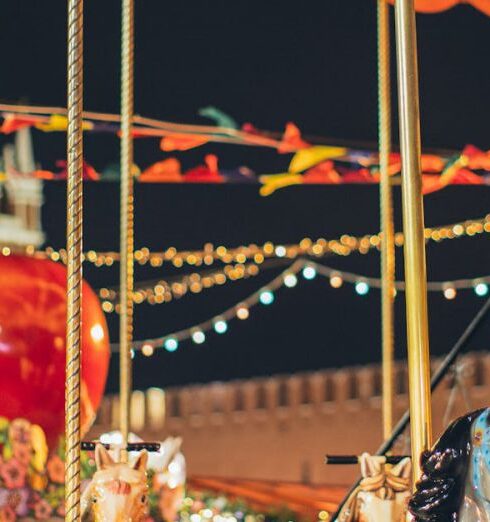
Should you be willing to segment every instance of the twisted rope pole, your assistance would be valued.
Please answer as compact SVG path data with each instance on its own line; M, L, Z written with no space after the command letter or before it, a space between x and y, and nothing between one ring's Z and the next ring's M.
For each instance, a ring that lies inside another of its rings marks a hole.
M133 297L134 275L134 199L133 160L133 140L132 136L134 87L134 0L122 0L122 35L121 58L121 158L120 215L120 301L121 305L120 326L120 424L123 441L128 442L128 438L130 426L130 401L132 382L131 346L133 335ZM123 460L127 460L127 452L123 451L121 456Z
M391 435L393 424L393 380L394 334L395 252L392 191L389 173L389 157L391 150L391 112L390 49L390 15L387 0L377 0L377 13L378 45L377 49L378 63L378 125L380 165L380 229L382 233L381 254L381 298L382 320L382 401L383 435L385 441Z
M68 166L67 187L67 311L66 358L65 423L66 448L65 453L65 521L74 522L80 520L80 430L81 314L82 270L82 215L83 203L82 199L83 187L82 182L83 140L82 121L83 99L83 0L68 0L68 55L67 100L68 123L67 134L67 162Z

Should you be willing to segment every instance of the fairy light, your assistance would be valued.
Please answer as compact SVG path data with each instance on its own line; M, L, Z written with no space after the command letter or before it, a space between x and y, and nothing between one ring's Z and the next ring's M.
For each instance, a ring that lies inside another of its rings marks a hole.
M443 291L443 293L444 297L448 300L452 300L456 297L457 293L456 289L454 287L450 286L446 286Z
M362 280L355 283L355 290L357 294L363 296L369 293L370 288L367 282Z
M298 280L295 274L291 273L289 273L285 275L284 279L284 283L286 287L291 288L295 287L297 284Z
M343 279L340 273L332 273L330 277L330 285L334 288L339 288L341 287L343 283Z
M206 338L206 337L203 331L201 330L195 330L192 334L192 339L195 344L202 344L205 342Z
M178 347L179 343L178 343L177 339L173 338L167 338L164 343L164 347L167 351L172 352L176 351Z
M475 294L480 297L483 297L487 295L489 290L488 284L482 282L478 282L480 283L475 284L474 289Z
M142 354L148 357L152 356L154 352L154 346L148 343L146 343L141 347Z
M239 246L235 248L228 248L222 245L215 248L210 244L206 244L202 250L184 251L178 251L174 246L162 251L150 251L146 246L135 251L134 256L135 262L141 265L149 264L153 267L159 267L168 262L178 269L186 265L192 266L211 265L217 261L222 263L229 264L235 261L242 263L249 259L258 264L263 263L266 258L277 257L286 257L296 259L304 254L317 257L333 254L341 256L346 256L356 252L362 254L366 254L374 249L380 249L381 237L379 233L362 236L352 236L344 234L338 239L326 240L321 238L316 241L306 238L302 239L299 243L275 246L269 241L260 246L253 244ZM490 233L490 215L481 218L463 221L455 224L425 229L425 237L426 241L440 242L459 238L464 236L471 237L485 233ZM54 250L51 246L39 251L32 245L12 250L8 245L0 246L0 254L6 256L16 253L59 261L66 263L67 258L65 249ZM98 267L109 267L120 260L119 252L99 252L91 250L83 254L84 261L91 263ZM395 245L400 248L404 242L404 234L398 231L395 235Z
M308 265L304 267L302 273L303 277L308 280L312 280L316 277L317 273L316 269L312 266L310 265Z
M236 314L237 318L241 320L245 320L248 319L250 314L249 310L246 306L242 305L237 307Z
M274 295L272 291L268 290L265 290L260 293L259 299L261 304L266 305L266 306L272 304L274 301Z
M228 330L228 326L226 321L222 319L219 319L214 322L214 330L219 334L224 334Z

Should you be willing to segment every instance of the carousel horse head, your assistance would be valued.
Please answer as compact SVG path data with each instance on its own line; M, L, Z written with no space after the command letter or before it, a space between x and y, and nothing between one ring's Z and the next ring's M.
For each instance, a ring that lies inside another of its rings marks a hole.
M359 485L348 500L340 513L338 520L342 522L378 522L383 521L402 522L406 521L407 504L410 493L411 460L407 457L393 467L386 466L382 457L363 454L360 459L362 478Z
M148 455L147 450L142 451L137 459L132 465L122 462L115 462L107 450L102 445L98 444L95 451L95 457L97 469L90 483L84 492L82 498L82 520L97 522L142 522L148 515L148 488L146 470Z
M409 509L416 522L486 522L490 520L490 408L472 412L454 421L437 442L432 450L424 453L421 458L422 476L417 485L416 491L409 503Z

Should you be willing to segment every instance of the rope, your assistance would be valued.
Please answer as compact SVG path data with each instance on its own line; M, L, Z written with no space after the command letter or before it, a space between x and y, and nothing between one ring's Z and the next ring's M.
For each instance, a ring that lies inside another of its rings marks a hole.
M121 181L120 204L120 249L121 253L120 274L120 301L121 305L120 330L121 353L120 358L120 424L123 441L128 441L130 422L130 399L132 383L131 345L133 334L133 296L134 274L134 239L133 150L132 130L133 120L134 80L134 0L122 0L122 35L121 58ZM127 460L127 451L121 454L123 460Z
M380 228L382 233L381 252L381 280L382 316L382 357L383 435L385 439L391 434L393 423L393 369L394 347L394 303L395 249L393 215L392 192L389 171L389 158L391 150L391 115L390 48L389 7L386 0L378 0L377 4L378 48L378 108L380 167Z
M80 516L80 387L81 321L82 259L82 191L83 143L82 120L83 92L83 0L68 0L68 60L67 97L68 117L67 140L67 161L68 165L67 188L67 318L65 416L66 451L65 480L65 506L66 512L65 521L78 521Z

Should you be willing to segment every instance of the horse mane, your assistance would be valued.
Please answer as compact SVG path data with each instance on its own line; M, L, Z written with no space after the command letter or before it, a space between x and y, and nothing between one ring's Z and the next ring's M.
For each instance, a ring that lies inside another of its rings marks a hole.
M469 462L471 451L472 423L486 410L480 409L457 419L450 425L437 442L432 450L424 452L421 457L422 476L416 487L416 490L409 503L409 511L413 514L415 522L457 522L459 513L464 497L466 480L469 467Z

